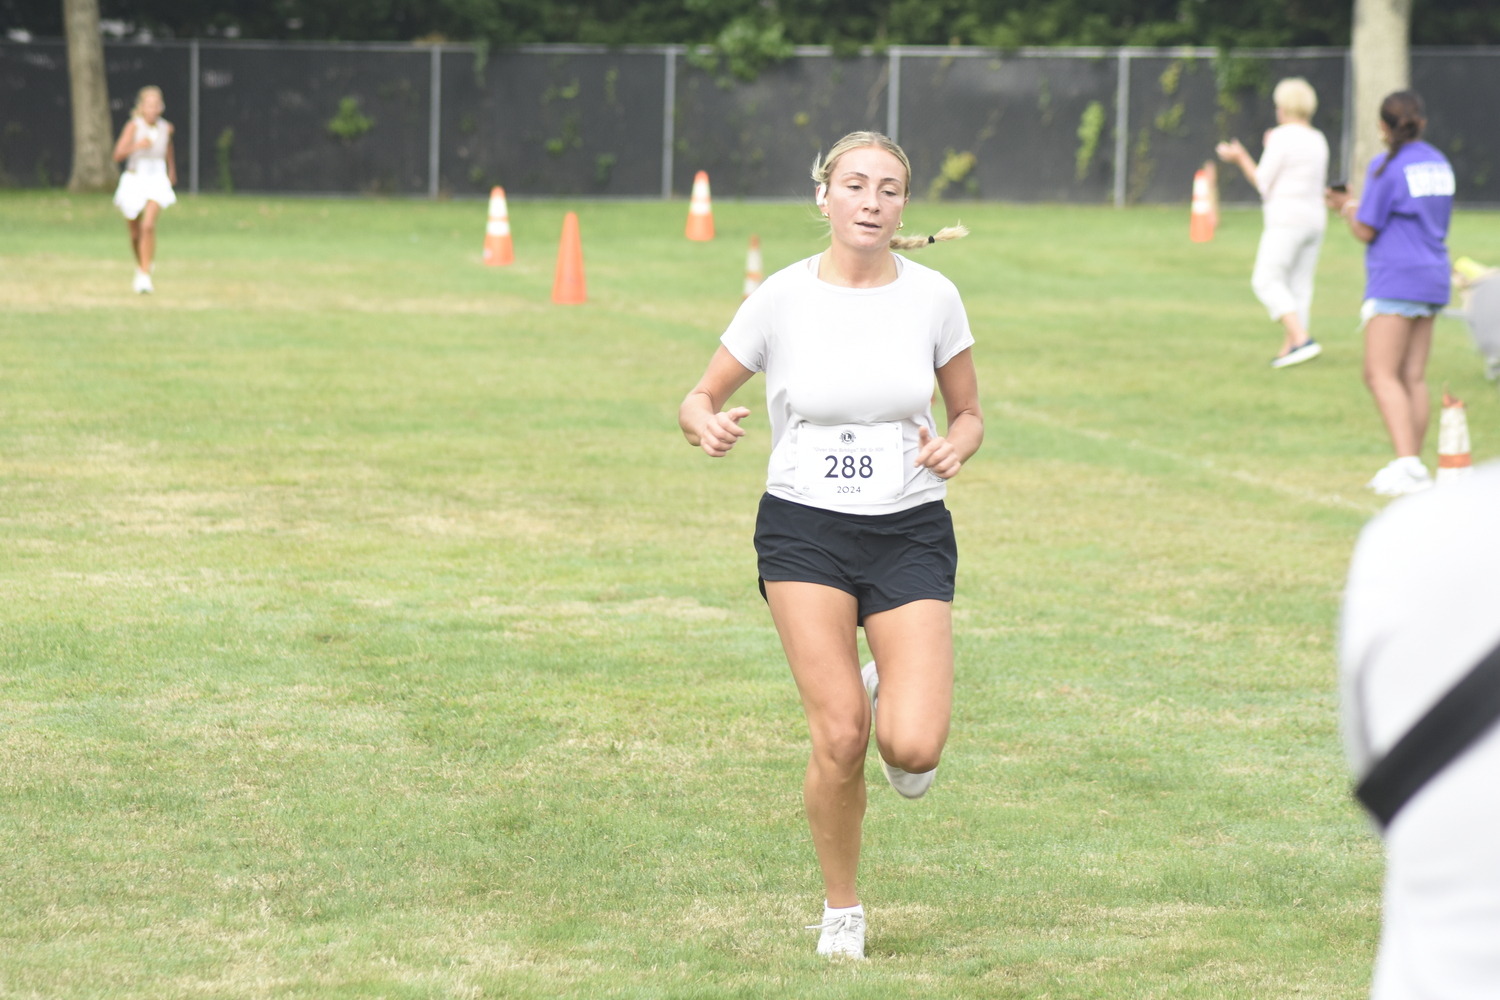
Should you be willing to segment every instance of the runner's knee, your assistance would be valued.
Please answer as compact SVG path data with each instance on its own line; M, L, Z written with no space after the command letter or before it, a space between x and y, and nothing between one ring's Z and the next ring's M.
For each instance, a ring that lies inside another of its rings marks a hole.
M1363 369L1363 379L1368 388L1372 390L1394 386L1403 386L1404 382L1400 374L1374 366L1367 360Z
M891 765L913 773L922 773L938 767L943 747L943 740L927 737L908 737L893 740L881 745L881 753L884 760Z
M868 749L869 736L868 727L852 724L842 724L821 727L814 740L814 753L823 763L842 771L861 769Z

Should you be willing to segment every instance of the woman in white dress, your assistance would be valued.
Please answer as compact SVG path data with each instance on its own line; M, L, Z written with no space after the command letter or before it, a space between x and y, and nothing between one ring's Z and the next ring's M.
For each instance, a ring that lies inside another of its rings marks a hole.
M884 135L859 131L843 138L813 169L820 204L833 237L826 251L775 273L741 305L699 385L684 399L678 419L688 441L713 457L727 456L741 435L747 408L722 409L756 371L764 372L774 447L754 534L761 584L803 702L813 746L802 792L826 891L818 954L863 959L866 917L856 887L866 796L864 768L872 722L886 779L901 796L919 799L932 785L949 730L953 683L951 611L958 554L951 519L943 501L947 484L981 445L983 428L969 326L958 289L940 273L892 252L965 236L962 226L925 236L898 236L910 189L910 164L902 149ZM931 411L935 379L947 410L947 434L941 436ZM856 638L861 625L875 659L861 669Z
M1263 197L1264 227L1252 275L1251 286L1273 321L1280 321L1285 334L1281 351L1271 363L1273 368L1283 368L1313 359L1322 349L1310 335L1310 308L1313 296L1314 275L1328 219L1322 196L1327 179L1329 149L1325 136L1309 124L1318 104L1314 89L1303 78L1282 79L1273 92L1278 127L1267 131L1262 157L1258 165L1238 140L1217 145L1219 158L1237 164Z
M120 178L113 202L126 217L137 266L132 288L136 293L154 292L151 276L156 240L156 222L161 210L175 203L174 187L177 180L173 139L175 128L161 117L165 107L161 89L148 85L139 91L132 116L123 129L113 154L115 163L125 162L125 169Z

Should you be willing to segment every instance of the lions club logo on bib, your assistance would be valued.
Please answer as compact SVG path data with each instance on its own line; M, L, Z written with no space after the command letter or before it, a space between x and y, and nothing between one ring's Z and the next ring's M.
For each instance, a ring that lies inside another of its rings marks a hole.
M902 433L898 422L873 424L820 425L803 422L798 429L796 479L797 493L812 499L840 504L857 505L892 503L901 497L904 486Z

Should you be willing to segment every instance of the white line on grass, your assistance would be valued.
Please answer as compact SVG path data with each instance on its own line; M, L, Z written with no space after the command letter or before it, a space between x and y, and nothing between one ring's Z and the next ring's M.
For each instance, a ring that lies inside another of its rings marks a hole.
M1327 507L1351 510L1370 515L1379 513L1382 507L1350 500L1338 494L1324 493L1284 483L1245 471L1218 467L1212 459L1195 457L1144 443L1136 439L1125 440L1104 431L1071 425L1047 413L1000 401L998 408L1013 419L1046 425L1097 441L1117 445L1165 458L1201 469L1214 475L1272 491L1291 498Z

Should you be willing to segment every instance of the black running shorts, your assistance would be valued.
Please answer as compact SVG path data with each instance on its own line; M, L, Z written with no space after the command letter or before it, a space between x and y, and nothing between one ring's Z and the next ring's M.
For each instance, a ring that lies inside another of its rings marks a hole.
M783 500L766 494L760 502L754 537L762 593L765 597L765 582L799 581L821 584L847 592L857 598L859 625L869 616L924 598L951 602L954 596L957 554L951 516L942 501L929 502L894 514L859 515L836 512Z

